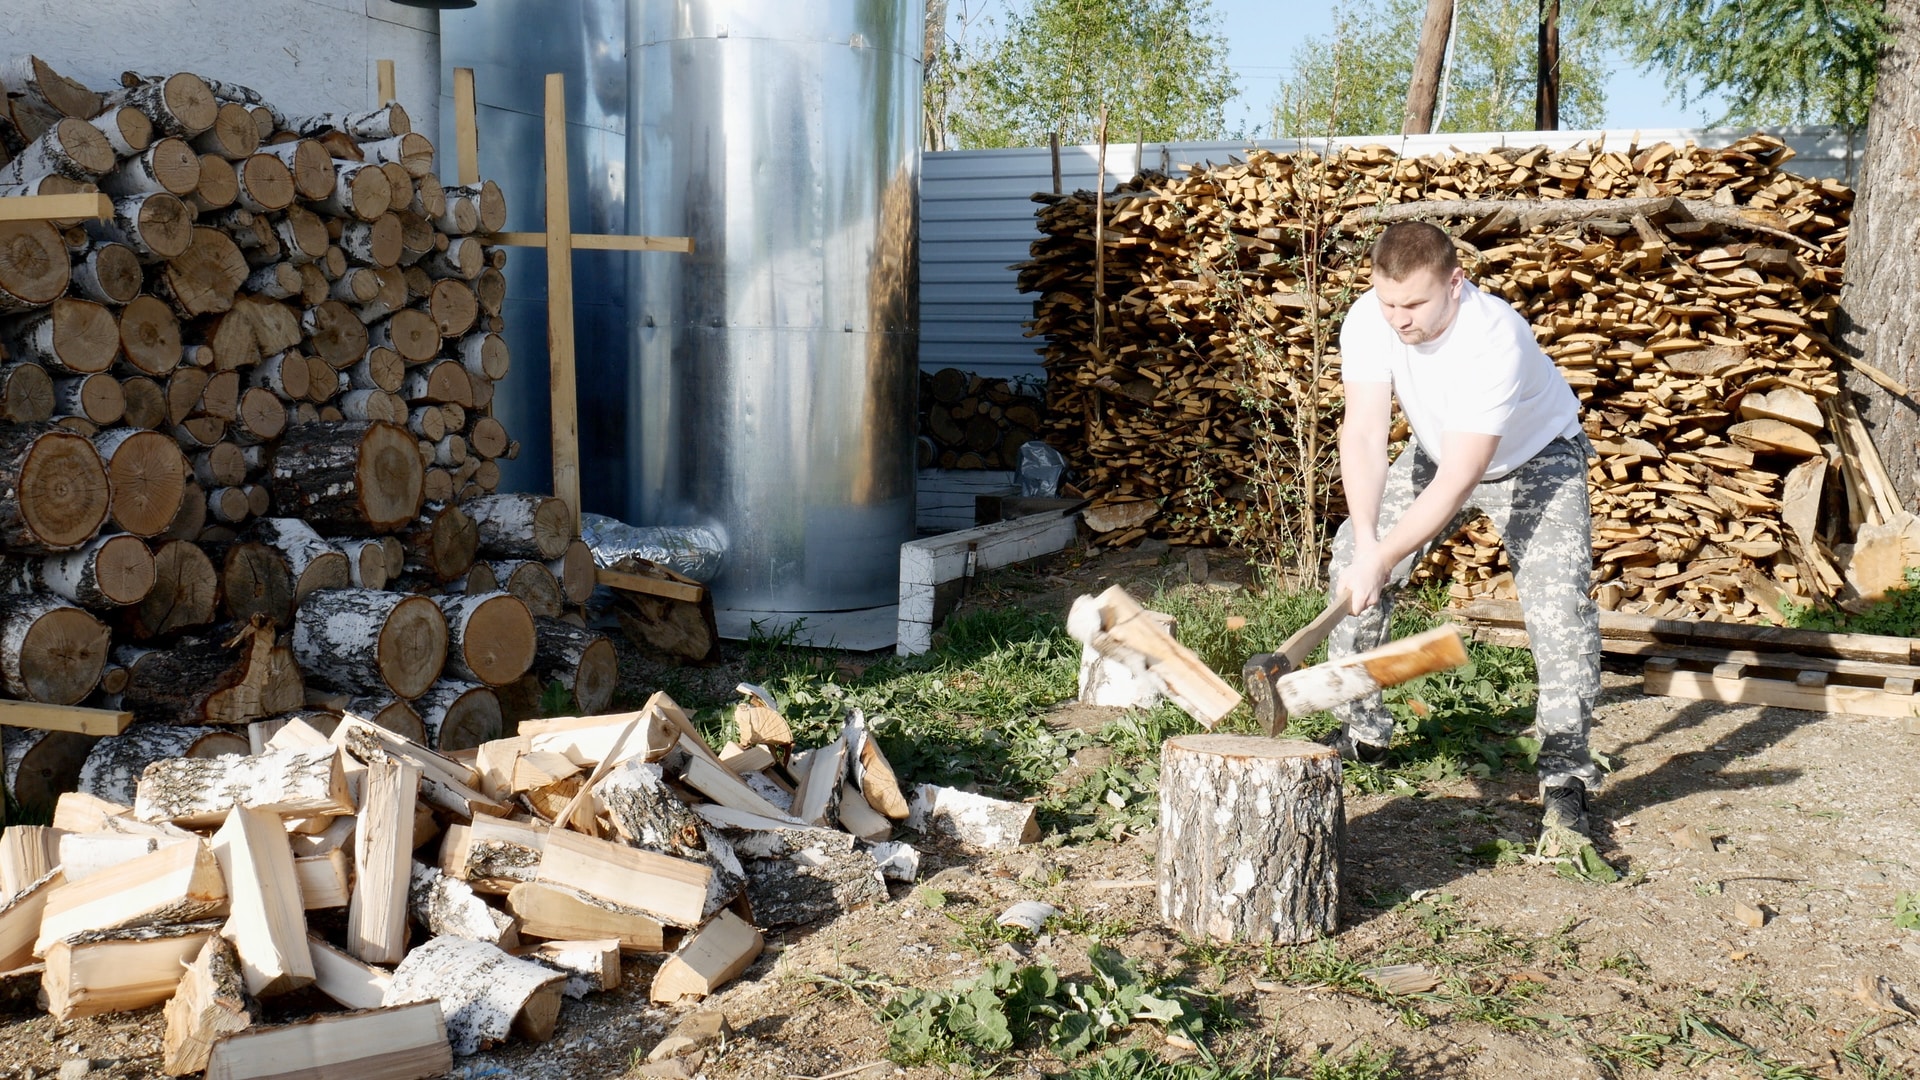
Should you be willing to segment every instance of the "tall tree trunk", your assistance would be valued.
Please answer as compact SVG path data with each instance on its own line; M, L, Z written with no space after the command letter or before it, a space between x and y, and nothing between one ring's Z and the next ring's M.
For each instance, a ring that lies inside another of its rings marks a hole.
M1560 13L1560 0L1540 0L1538 38L1536 112L1535 130L1553 131L1559 129L1560 49L1559 19Z
M1920 0L1889 0L1885 11L1894 24L1893 35L1881 54L1848 241L1847 264L1849 269L1836 321L1840 342L1849 352L1910 387L1920 386L1920 310L1910 301L1920 286L1920 261L1913 257L1920 244L1920 147L1913 135L1920 122ZM1905 505L1920 506L1920 405L1884 392L1856 371L1847 375L1848 386L1865 397L1860 412Z
M1454 14L1454 0L1427 0L1427 8L1422 27L1406 104L1402 133L1408 135L1429 133L1433 124L1446 48Z

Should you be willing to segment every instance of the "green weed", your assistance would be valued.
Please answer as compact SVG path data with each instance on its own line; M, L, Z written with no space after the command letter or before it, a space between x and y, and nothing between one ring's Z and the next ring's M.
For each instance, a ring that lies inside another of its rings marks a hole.
M1920 929L1920 891L1902 891L1896 894L1893 921L1895 927L1905 929Z
M1795 628L1839 632L1907 637L1920 637L1920 567L1910 566L1903 570L1904 585L1888 589L1882 600L1857 613L1846 612L1788 603L1782 613L1787 626Z

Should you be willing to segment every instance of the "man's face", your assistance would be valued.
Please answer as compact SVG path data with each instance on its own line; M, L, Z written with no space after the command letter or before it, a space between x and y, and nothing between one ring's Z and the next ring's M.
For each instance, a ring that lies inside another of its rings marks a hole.
M1460 291L1464 278L1464 272L1456 267L1443 277L1427 269L1417 270L1403 280L1377 276L1372 284L1386 320L1404 343L1414 345L1424 344L1438 339L1449 328L1458 308Z

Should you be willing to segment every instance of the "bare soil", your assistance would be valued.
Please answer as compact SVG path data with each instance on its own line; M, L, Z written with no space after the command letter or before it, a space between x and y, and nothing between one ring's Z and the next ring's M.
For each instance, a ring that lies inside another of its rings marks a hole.
M1594 801L1599 848L1624 878L1608 886L1567 878L1537 861L1496 865L1474 851L1493 839L1531 840L1539 814L1533 777L1510 772L1401 794L1349 794L1342 931L1332 941L1295 950L1216 949L1185 942L1160 927L1153 887L1156 837L1150 832L1087 844L982 854L929 845L918 885L894 885L892 902L769 939L765 955L740 979L705 1002L662 1009L646 1003L650 964L630 961L626 989L567 1004L552 1042L515 1045L460 1061L455 1076L575 1079L623 1074L679 1020L700 1009L721 1010L733 1033L698 1069L706 1079L940 1076L947 1066L893 1066L875 1006L888 986L948 987L999 959L1050 957L1064 974L1085 973L1091 938L1061 930L1029 942L994 942L976 928L1018 900L1046 900L1146 968L1222 998L1231 1017L1209 1027L1212 1053L1262 1076L1305 1076L1311 1059L1364 1047L1392 1054L1393 1076L1506 1080L1683 1074L1728 1077L1920 1077L1920 932L1893 926L1896 893L1920 889L1920 738L1898 721L1645 697L1635 672L1609 671L1593 741L1618 767ZM0 1076L44 1077L83 1057L103 1076L154 1076L163 1022L152 1009L60 1025L28 1010L0 1020ZM970 602L1056 604L1115 580L1151 585L1188 577L1181 556L1078 552L982 585ZM1444 980L1432 993L1397 997L1334 975L1315 979L1303 955L1335 957L1353 964L1419 963ZM1058 1072L1066 1066L1042 1051L1023 1051L996 1066L1010 1076ZM1200 1060L1141 1023L1124 1038L1170 1059ZM1093 729L1113 714L1069 705L1050 713L1051 723ZM1058 783L1067 784L1100 762L1094 747ZM1214 587L1234 588L1232 567L1214 566Z

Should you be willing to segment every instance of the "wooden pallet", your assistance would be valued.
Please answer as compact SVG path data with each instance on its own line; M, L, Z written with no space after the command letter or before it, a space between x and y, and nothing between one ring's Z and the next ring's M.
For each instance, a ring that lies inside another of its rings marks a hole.
M1904 668L1905 674L1887 675L1793 667L1800 657L1753 654L1755 662L1701 660L1688 657L1648 656L1643 672L1645 691L1650 695L1787 708L1846 715L1920 718L1920 698L1914 695L1920 668ZM1889 668L1893 665L1860 665Z

